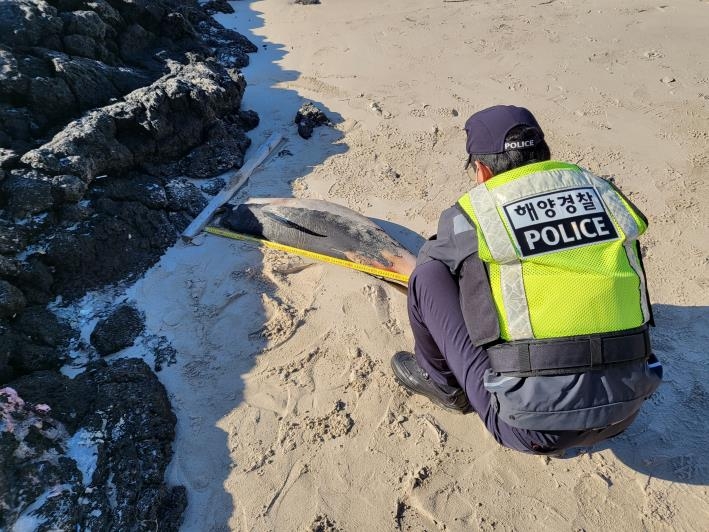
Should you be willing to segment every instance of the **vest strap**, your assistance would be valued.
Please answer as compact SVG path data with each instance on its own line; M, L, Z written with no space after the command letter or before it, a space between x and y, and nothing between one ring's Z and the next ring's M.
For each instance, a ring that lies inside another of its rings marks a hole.
M469 193L470 202L475 212L486 243L494 260L498 263L519 263L519 259L513 246L504 224L501 219L493 196L483 183L473 188Z
M534 336L531 325L527 300L524 288L521 264L503 223L498 213L496 204L492 194L484 185L479 185L468 192L471 204L477 214L477 219L480 224L483 235L494 260L500 264L501 290L510 333L513 338L530 338Z
M647 358L651 355L648 329L645 325L639 328L613 333L545 340L513 341L492 346L487 350L493 372L519 377L574 374Z

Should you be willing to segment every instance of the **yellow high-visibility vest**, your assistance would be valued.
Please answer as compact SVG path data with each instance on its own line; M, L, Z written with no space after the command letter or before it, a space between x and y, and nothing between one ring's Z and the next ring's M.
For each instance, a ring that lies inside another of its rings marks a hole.
M528 165L500 174L477 186L459 199L458 203L477 229L479 257L488 267L490 286L500 325L500 335L503 340L545 339L634 329L649 321L650 313L643 270L635 241L647 228L645 220L610 183L573 164L548 161Z

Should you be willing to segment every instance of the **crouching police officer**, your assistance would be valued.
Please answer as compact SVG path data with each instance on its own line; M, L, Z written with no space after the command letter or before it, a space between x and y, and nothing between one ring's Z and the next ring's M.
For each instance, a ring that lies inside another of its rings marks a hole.
M462 412L475 411L499 444L524 452L551 455L572 447L587 446L619 434L633 422L643 402L659 387L663 368L651 352L647 326L653 322L637 237L647 229L647 218L610 183L575 165L552 160L540 126L528 109L511 106L495 106L472 115L466 123L468 162L478 184L441 215L437 235L423 246L409 282L408 310L415 341L415 354L397 353L391 361L396 379L409 391L423 395L445 408Z

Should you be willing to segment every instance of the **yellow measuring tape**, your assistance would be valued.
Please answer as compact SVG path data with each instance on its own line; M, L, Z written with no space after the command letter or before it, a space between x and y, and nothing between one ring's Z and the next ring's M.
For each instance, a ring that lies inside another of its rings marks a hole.
M205 231L209 233L237 240L251 242L270 248L316 260L360 271L378 277L399 282L407 285L410 276L394 272L353 262L348 260L331 257L330 256L285 245L251 236L230 231L214 226L206 226Z

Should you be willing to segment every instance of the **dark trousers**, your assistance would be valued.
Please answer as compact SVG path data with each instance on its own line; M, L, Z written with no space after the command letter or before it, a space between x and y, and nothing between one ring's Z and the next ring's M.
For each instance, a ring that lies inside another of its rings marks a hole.
M439 384L459 386L464 389L474 411L478 414L488 430L500 444L519 451L546 454L558 452L571 447L588 446L618 434L633 422L635 415L620 423L607 428L581 431L536 431L515 428L500 420L490 402L491 395L483 386L484 373L490 366L486 350L472 344L462 315L457 281L443 263L434 260L416 267L409 281L408 296L408 313L415 341L415 356L420 367L427 372L432 380Z

